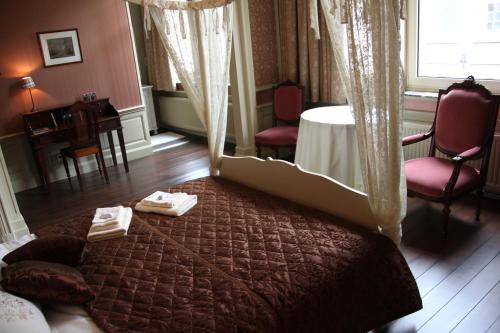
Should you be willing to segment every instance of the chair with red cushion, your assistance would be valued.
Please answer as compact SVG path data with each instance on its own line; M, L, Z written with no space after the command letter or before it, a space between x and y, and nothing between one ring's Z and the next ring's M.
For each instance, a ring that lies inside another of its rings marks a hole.
M422 141L431 137L430 151L427 157L413 159L405 162L405 167L408 195L420 197L430 201L441 202L444 206L443 211L444 215L443 234L446 238L451 204L456 199L475 190L477 195L476 220L479 220L483 190L486 183L486 178L493 139L500 100L500 96L493 95L483 86L476 83L470 75L464 82L453 84L445 90L439 90L437 106L434 122L429 132L410 136L403 139L403 146ZM464 163L465 162L478 159L482 159L479 170ZM436 149L448 157L448 158L436 157Z
M71 185L71 180L67 158L72 158L79 183L82 187L82 182L78 163L78 159L85 156L94 155L96 159L98 167L100 173L104 172L106 183L110 183L106 168L99 137L99 127L97 111L93 105L81 102L77 102L69 109L68 113L70 117L67 125L71 128L70 137L70 146L65 148L61 149L60 153L67 176L68 180Z
M257 149L257 156L260 157L261 153L261 147L266 146L272 148L275 152L277 159L278 157L279 148L290 147L295 147L298 134L298 128L297 126L300 116L304 109L305 97L305 92L304 87L287 80L274 88L273 105L273 127L260 132L255 135L255 141ZM278 126L278 121L283 124Z

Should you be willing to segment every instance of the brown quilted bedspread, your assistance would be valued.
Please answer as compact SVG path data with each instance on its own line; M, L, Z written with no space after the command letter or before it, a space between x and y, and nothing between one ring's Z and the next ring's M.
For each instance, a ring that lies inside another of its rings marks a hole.
M103 329L110 332L126 331L135 332L364 332L421 308L421 299L414 279L402 255L389 239L325 214L223 179L209 177L181 184L170 189L198 195L198 204L182 217L168 217L136 211L128 234L125 238L86 244L84 263L79 267L88 283L97 294L95 301L88 305L88 312ZM39 236L60 233L86 237L93 213L63 223L47 227L38 232Z

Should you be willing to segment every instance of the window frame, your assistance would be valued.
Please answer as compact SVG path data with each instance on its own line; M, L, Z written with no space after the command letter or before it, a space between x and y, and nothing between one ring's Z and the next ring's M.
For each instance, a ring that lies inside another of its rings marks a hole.
M452 78L417 77L417 70L418 44L418 10L419 0L407 0L407 11L406 28L404 32L405 56L406 86L406 90L428 92L434 92L440 89L444 89L455 82L459 82L461 79ZM493 93L500 94L500 80L475 80L479 83L483 85Z

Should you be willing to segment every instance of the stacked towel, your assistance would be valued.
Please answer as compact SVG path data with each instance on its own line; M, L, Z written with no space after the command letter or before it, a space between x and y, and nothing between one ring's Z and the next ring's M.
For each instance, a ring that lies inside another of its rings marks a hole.
M151 212L171 216L181 216L197 204L197 195L189 195L186 193L170 193L157 191L136 204L135 209L144 212Z
M167 208L172 208L176 206L182 205L188 198L188 193L172 193L157 191L142 200L143 205L158 207Z
M92 242L120 237L121 237L127 234L128 229L132 218L132 209L128 207L126 208L122 206L116 206L118 207L97 208L91 227L87 236L87 241Z

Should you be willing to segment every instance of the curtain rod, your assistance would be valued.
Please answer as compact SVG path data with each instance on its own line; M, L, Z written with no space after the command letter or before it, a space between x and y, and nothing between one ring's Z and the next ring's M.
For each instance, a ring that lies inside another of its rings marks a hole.
M198 10L210 8L214 8L226 5L231 3L236 0L200 0L186 1L164 0L124 0L126 1L143 6L144 4L148 5L152 5L162 9L175 9L182 10L189 9Z

